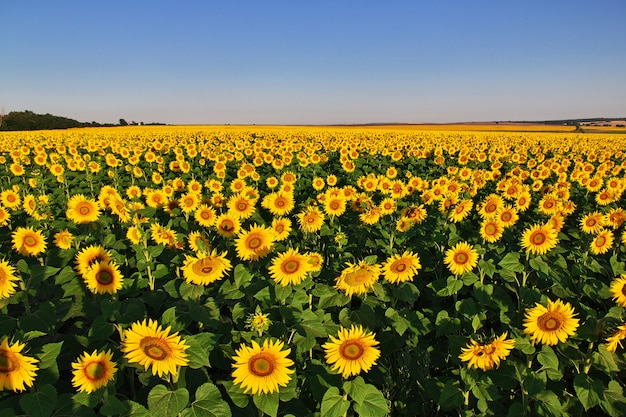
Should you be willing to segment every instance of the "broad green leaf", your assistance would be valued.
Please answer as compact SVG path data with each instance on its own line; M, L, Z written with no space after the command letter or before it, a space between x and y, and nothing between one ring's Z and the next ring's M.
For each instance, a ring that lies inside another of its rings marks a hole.
M41 369L46 369L57 364L57 357L59 356L63 342L58 342L56 343L49 343L43 346L40 354L36 355L39 360L38 367Z
M221 383L224 387L231 400L236 406L240 408L244 408L248 405L250 396L246 394L245 395L242 388L233 384L232 380L222 381Z
M179 288L179 292L182 299L187 300L199 300L204 293L205 287L201 285L190 284L186 282L182 282Z
M102 406L99 411L102 414L106 416L113 416L122 414L126 409L126 405L121 401L114 396L110 395L107 397L105 397L104 402Z
M498 264L503 270L514 272L521 272L525 270L524 265L520 263L520 254L516 252L508 252Z
M246 268L243 264L237 264L234 269L234 282L236 287L240 288L244 288L249 285L252 280L253 276Z
M491 278L494 274L496 271L496 267L492 259L485 260L481 258L478 262L478 266L481 271L487 276Z
M461 406L464 402L463 394L460 389L458 381L449 380L445 384L442 389L441 393L437 401L437 402L442 408L447 409Z
M321 319L312 311L313 310L308 309L303 311L301 316L301 320L298 326L300 328L305 332L307 336L316 337L324 337L328 336L328 335Z
M323 397L321 405L321 415L327 417L340 417L344 416L350 406L350 402L341 395L340 395L338 387L330 387L326 392Z
M127 407L126 412L122 413L122 417L151 417L151 413L142 405L138 403L131 400L126 400Z
M361 403L356 401L353 407L355 412L357 412L360 417L384 417L389 411L387 402L382 393L374 386L370 384L365 384L363 396Z
M209 357L210 352L215 343L214 336L210 333L200 333L193 335L186 335L184 339L189 348L185 351L188 355L189 362L188 366L193 369L196 369L210 366Z
M626 415L626 398L623 393L623 387L619 382L612 380L608 382L608 386L603 393L603 399L600 404L601 408L608 414L613 417L620 417Z
M343 385L343 389L354 401L358 403L362 403L366 392L365 388L366 384L364 380L361 376L357 376L354 380L346 381Z
M410 321L404 317L400 316L400 314L394 309L390 307L385 312L385 317L389 319L392 324L392 328L401 336L403 335L410 325Z
M546 390L537 394L534 398L537 402L537 414L548 417L549 416L560 416L564 415L563 407L561 403L557 394L550 390Z
M57 392L54 386L50 385L43 385L34 393L23 394L20 398L19 402L21 407L29 417L47 417L51 416L57 401Z
M598 350L592 353L592 363L595 368L603 371L607 373L618 372L619 368L615 360L615 355L607 351L605 343L598 346Z
M181 417L230 417L232 414L228 404L221 398L221 394L218 388L211 383L205 383L196 390L195 397L195 401L191 404L190 408L185 409L181 414Z
M603 398L603 392L605 388L601 381L592 379L587 374L579 374L574 377L573 383L576 395L586 411L600 403L601 398Z
M279 405L279 394L276 392L269 394L259 394L253 395L253 401L256 407L260 410L267 414L271 417L277 417Z
M543 368L548 369L552 369L559 370L559 361L554 351L550 346L544 345L542 348L541 352L537 355L537 359L539 363L543 365Z
M159 384L152 388L148 395L148 408L154 417L176 417L186 406L189 399L189 394L187 390L183 388L178 389L174 391L170 391L166 386Z
M546 389L547 377L546 372L542 371L540 372L531 372L523 378L523 388L527 391L528 395L533 396Z

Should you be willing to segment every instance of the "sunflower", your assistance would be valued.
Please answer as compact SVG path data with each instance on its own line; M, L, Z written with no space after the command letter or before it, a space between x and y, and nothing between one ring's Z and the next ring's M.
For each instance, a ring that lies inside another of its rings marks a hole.
M229 213L223 213L216 218L215 223L215 227L217 232L220 236L228 238L233 236L238 233L241 227L239 219L235 217Z
M274 241L274 235L273 230L264 226L256 225L252 225L248 231L241 231L235 241L235 247L238 257L242 260L257 260L266 256L271 251Z
M565 342L569 336L574 334L579 325L579 319L573 317L576 315L572 306L568 303L563 303L559 298L555 301L548 299L548 303L547 307L537 303L535 307L526 309L524 324L524 333L529 334L532 340L548 345L555 345L560 342Z
M519 220L519 216L517 210L513 207L509 205L505 205L504 207L499 210L496 214L496 217L505 229L512 226Z
M473 201L470 199L465 199L456 204L455 206L450 212L448 218L453 222L457 223L461 221L467 217L470 213L473 206Z
M602 214L597 211L586 214L580 221L580 227L583 232L595 235L601 231L605 225L605 218Z
M113 294L120 290L123 284L123 277L119 270L119 266L112 262L113 261L98 261L92 264L88 270L83 276L85 283L90 291L95 294L102 294L106 293Z
M103 352L98 352L95 350L91 354L84 352L76 361L71 364L73 371L72 385L80 392L92 393L100 388L105 387L114 377L117 370L116 364L112 359L112 354L110 350Z
M136 226L130 226L127 230L126 235L127 239L133 244L135 245L140 243L143 235L141 230Z
M209 227L214 225L217 217L215 210L211 207L210 207L205 204L200 204L197 208L194 213L194 219L200 226L205 227Z
M347 204L345 199L342 197L337 196L333 197L328 197L324 203L324 210L328 216L340 216L345 213ZM395 210L395 204L394 207Z
M11 216L9 211L4 208L5 207L0 206L0 226L2 226L7 225Z
M593 240L590 245L590 249L592 253L596 255L603 254L609 251L612 246L614 239L614 235L612 231L604 229L597 234Z
M528 228L523 232L521 240L521 246L527 250L525 251L535 254L544 254L558 244L558 232L550 226L546 224L537 224Z
M489 194L482 202L479 207L478 214L483 218L490 218L495 216L499 210L503 208L504 204L503 198L496 194Z
M403 251L405 252L401 255L396 254L391 256L382 264L383 278L390 283L399 283L413 280L413 278L421 267L419 256L409 251Z
M325 352L326 362L330 365L332 370L342 374L343 379L350 376L357 375L362 372L368 372L376 362L380 355L380 350L374 346L380 343L375 339L375 335L359 326L352 325L349 330L345 328L341 327L338 333L337 337L329 336L330 340L322 345Z
M626 274L621 274L620 277L616 277L611 283L610 290L613 296L614 301L621 306L626 307Z
M5 190L0 193L0 201L4 207L14 210L18 209L21 203L21 199L19 195L15 191L11 190Z
M96 245L91 245L78 252L75 258L76 266L77 271L83 276L87 274L91 267L93 265L100 262L106 262L111 260L111 253L103 248L102 246Z
M177 233L173 230L168 227L161 225L157 223L152 223L150 227L151 238L155 243L167 246L171 246L175 245L178 239Z
M298 285L306 277L307 273L311 271L307 256L299 253L299 249L289 249L285 252L279 254L272 260L271 265L268 269L271 277L273 279L282 286L293 285Z
M54 241L55 245L60 249L65 250L70 249L74 239L74 235L66 229L58 232L54 235Z
M362 213L359 214L359 218L364 224L371 225L378 223L382 215L382 210L378 207L373 207L366 210Z
M301 230L307 233L312 233L316 232L320 230L324 223L324 215L317 207L313 206L309 206L303 211L297 214L297 216L300 226Z
M0 299L4 299L9 297L15 293L17 285L16 281L20 281L20 277L16 273L16 269L12 266L6 261L2 260L0 263Z
M227 207L231 215L240 219L248 219L255 213L256 209L255 205L257 200L252 198L247 198L246 196L237 194L230 197L227 202Z
M196 253L203 252L207 252L210 248L210 244L205 234L199 231L191 231L187 237L188 243L191 250Z
M182 268L183 274L187 282L197 285L207 285L223 278L226 273L232 269L232 264L226 257L226 251L219 254L214 249L210 252L200 252L194 257L187 255Z
M290 213L294 209L295 205L295 201L294 197L292 193L280 192L273 192L266 195L261 202L261 206L269 211L272 215L277 216L284 216Z
M269 317L269 313L264 313L257 307L256 313L250 313L246 318L246 328L250 330L258 333L259 337L261 337L263 333L267 331L271 325L272 321Z
M66 216L69 220L77 224L87 224L96 221L100 215L100 209L98 203L94 200L86 198L83 194L77 194L70 198L67 205Z
M307 256L307 261L311 269L311 272L317 272L321 271L323 263L323 259L322 255L317 252L308 252L304 254Z
M501 238L503 234L504 228L501 222L496 218L491 219L486 219L482 221L480 227L479 231L480 235L484 240L488 242L493 243L497 241Z
M347 263L347 267L342 271L340 276L336 278L335 288L344 291L345 295L350 297L354 294L358 295L367 293L372 286L377 282L381 272L378 264L370 265L364 261L360 261L358 264Z
M444 262L448 267L449 270L455 275L460 275L473 269L477 264L478 258L478 254L474 248L469 244L465 242L458 242L453 248L446 250Z
M19 353L24 349L25 345L17 341L10 346L6 336L0 344L0 391L7 390L11 390L15 392L19 391L23 391L28 387L32 387L38 368L36 364L39 360Z
M397 206L397 201L390 197L387 197L381 201L378 207L381 211L382 216L393 214L396 210Z
M274 230L274 235L275 241L281 241L287 239L292 229L292 221L288 218L274 218L271 225L273 232Z
M468 363L468 368L478 368L484 371L499 367L500 361L506 358L514 347L515 339L506 339L508 333L506 332L488 343L479 343L473 340L464 347L459 357L463 361Z
M613 353L617 350L618 345L622 348L622 340L626 339L626 324L621 324L623 325L618 326L617 330L610 336L606 338L607 343L606 346L606 350Z
M20 254L24 256L37 256L45 251L47 243L41 231L35 230L31 227L23 228L25 227L18 227L12 234L12 238L13 248Z
M151 319L144 319L143 322L134 322L131 326L131 328L124 331L124 337L121 350L125 355L129 362L143 365L145 370L152 367L152 374L161 377L168 374L177 375L179 370L178 366L186 366L188 363L188 354L184 352L189 347L177 332L170 335L171 327L168 326L165 330L155 321Z
M252 346L249 347L243 344L235 352L232 375L234 379L234 383L244 389L244 393L250 392L254 395L259 394L268 394L279 391L279 386L286 386L291 379L291 375L296 371L288 368L294 364L292 360L287 357L292 350L288 348L282 351L284 344L282 341L272 341L265 339L262 346L255 341L251 341Z
M201 198L199 194L192 192L188 192L180 197L179 204L183 213L190 213L196 210L199 204L200 204Z

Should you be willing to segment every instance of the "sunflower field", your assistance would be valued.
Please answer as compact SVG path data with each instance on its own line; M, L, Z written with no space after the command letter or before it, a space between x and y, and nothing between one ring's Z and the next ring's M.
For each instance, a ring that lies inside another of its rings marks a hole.
M99 416L303 416L619 416L626 415L626 231L626 135L608 132L597 134L561 131L465 130L394 127L135 126L131 127L0 133L0 417Z

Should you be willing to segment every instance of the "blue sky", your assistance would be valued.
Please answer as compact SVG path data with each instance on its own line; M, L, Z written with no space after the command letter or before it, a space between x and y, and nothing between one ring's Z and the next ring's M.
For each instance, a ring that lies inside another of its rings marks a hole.
M626 1L344 1L103 1L13 1L2 1L0 17L0 103L5 112L26 110L65 116L82 121L115 122L119 120L187 124L316 124L401 122L408 123L525 120L626 116Z

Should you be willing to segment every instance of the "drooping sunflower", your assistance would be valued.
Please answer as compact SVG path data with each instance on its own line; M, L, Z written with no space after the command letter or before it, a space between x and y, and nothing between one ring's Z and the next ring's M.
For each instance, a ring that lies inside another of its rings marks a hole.
M572 306L568 303L563 303L559 298L555 301L548 299L547 307L541 304L536 303L535 307L526 309L524 324L524 333L529 334L532 340L542 343L549 346L558 344L560 342L565 342L569 336L574 334L579 325L579 319L574 317L576 314Z
M113 261L107 260L109 261L98 261L92 264L83 276L85 283L90 291L95 294L102 294L106 293L113 294L120 290L123 284L123 277L118 266Z
M626 339L626 324L621 324L623 325L618 326L617 330L610 336L606 338L606 350L613 353L616 352L618 345L621 349L622 345L622 340Z
M607 229L603 229L598 233L590 244L590 249L592 253L596 255L603 254L607 252L611 249L614 240L614 236L613 232Z
M478 259L478 254L474 248L469 244L465 242L459 242L452 248L447 250L445 254L444 262L448 267L449 270L455 275L460 275L473 269L477 265Z
M266 256L270 251L274 242L274 234L272 230L264 226L256 225L252 225L248 231L241 231L235 241L235 247L238 257L242 260L257 260Z
M292 221L288 218L273 218L271 227L274 232L275 236L274 235L275 241L281 241L287 239L292 229Z
M41 231L35 230L31 227L18 227L12 234L12 238L13 248L20 254L24 256L37 256L45 251L47 243Z
M317 207L313 206L309 206L303 211L297 214L297 216L300 226L301 230L307 233L314 233L320 230L324 223L324 215Z
M613 296L614 301L621 306L626 307L626 274L621 274L620 277L616 277L611 283L610 290Z
M399 283L413 280L413 278L421 267L419 256L411 251L404 251L402 255L395 254L389 257L382 265L383 278L388 282L393 283Z
M87 224L96 221L100 215L100 207L96 201L88 198L81 194L77 194L70 198L66 212L66 217L71 221L77 224Z
M226 252L218 254L215 249L210 252L200 252L194 257L187 255L182 268L183 274L187 282L197 285L208 285L223 278L226 273L232 269L232 264L226 257Z
M105 387L114 377L117 370L116 364L112 359L112 354L110 350L103 352L97 352L95 349L91 354L84 352L76 361L71 364L73 371L72 385L80 392L92 393L100 388Z
M229 238L237 234L241 227L240 222L238 218L233 216L229 213L223 213L218 216L215 221L215 227L218 234L223 237Z
M508 334L506 331L502 335L487 343L482 343L472 340L463 348L459 358L463 361L468 363L468 368L478 368L484 371L499 367L500 361L506 358L514 347L515 339L506 339Z
M558 236L558 232L550 226L546 224L537 224L528 228L523 232L521 240L521 246L528 252L539 255L544 254L557 245L559 241Z
M2 260L0 263L0 299L4 299L9 297L15 293L17 286L17 282L20 278L16 273L16 269L12 266L6 261Z
M358 295L367 293L372 286L377 282L381 272L378 264L371 265L363 261L361 261L357 264L347 263L347 267L341 272L340 276L336 278L334 288L344 291L345 295L350 297L354 294Z
M503 236L504 228L500 221L495 218L492 219L486 219L482 221L480 227L479 231L480 235L484 240L488 242L493 243L497 241Z
M170 334L171 326L164 329L159 325L157 321L150 319L145 319L141 322L134 322L131 326L131 328L124 331L124 337L121 350L125 355L129 362L138 364L143 366L146 371L150 366L154 375L178 375L179 367L188 365L188 355L185 351L189 347L177 332Z
M282 286L293 285L298 285L306 276L311 270L310 264L308 262L308 258L305 254L300 254L298 248L294 249L289 249L285 252L279 254L273 259L269 268L269 272L271 277L274 281Z
M74 238L73 234L66 229L62 230L63 231L57 232L54 236L54 241L55 245L60 249L65 250L70 249L73 242Z
M288 348L283 351L284 343L281 341L272 341L266 338L261 346L254 340L251 341L251 347L242 344L235 352L232 375L234 379L234 383L244 389L244 393L259 394L268 394L279 391L279 386L286 386L291 379L291 375L296 371L288 368L294 364L292 360L287 357L292 350Z
M326 362L330 365L332 370L341 374L344 379L370 370L380 356L380 350L374 346L379 344L373 333L363 329L364 327L352 325L350 329L341 327L338 333L337 337L329 336L330 340L321 346L325 351Z
M32 387L38 368L36 364L38 360L29 356L24 355L21 353L26 345L17 341L10 345L7 337L5 337L0 344L0 391L7 390L11 390L15 392L19 391L23 391L28 387Z
M91 266L99 262L106 262L111 260L111 253L103 247L99 245L91 245L81 250L81 251L76 254L75 260L76 264L76 268L79 273L84 276L90 270Z

